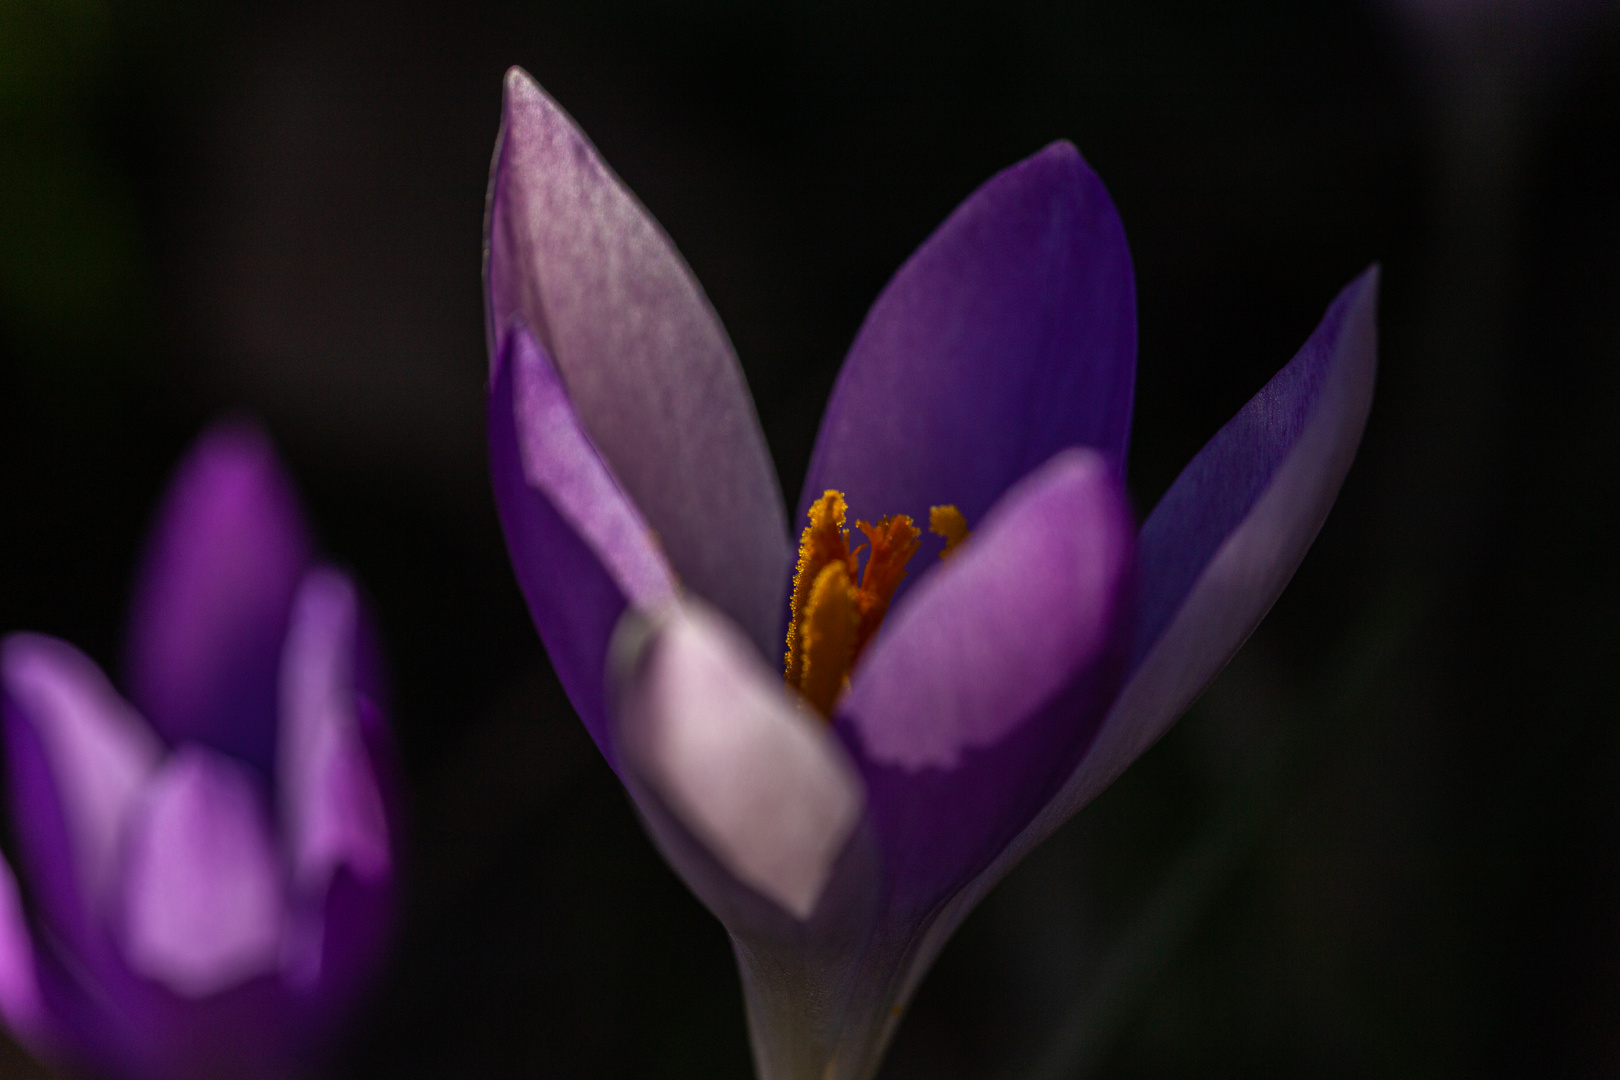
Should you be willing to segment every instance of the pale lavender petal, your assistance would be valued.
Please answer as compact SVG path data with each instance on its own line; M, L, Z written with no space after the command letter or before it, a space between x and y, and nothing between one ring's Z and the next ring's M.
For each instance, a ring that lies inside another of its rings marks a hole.
M1289 581L1328 514L1356 452L1371 404L1376 368L1376 315L1379 275L1375 266L1345 288L1297 356L1195 457L1150 517L1140 536L1144 615L1138 624L1132 672L1091 747L1059 793L984 873L959 895L935 923L909 978L912 986L974 904L1028 852L1095 797L1169 728L1247 639Z
M228 423L205 433L179 467L158 513L137 580L127 640L127 682L132 700L171 743L191 738L254 764L268 774L273 754L275 686L279 648L294 589L310 557L310 543L295 494L267 438L257 428Z
M392 872L389 830L380 789L360 723L361 700L355 689L359 603L354 586L342 573L323 567L306 574L297 594L282 656L277 780L282 834L300 911L290 931L282 961L293 981L312 986L321 975L326 930L324 904L336 873L345 868L363 882L379 882Z
M655 629L656 640L643 649L617 709L624 759L635 775L733 877L801 921L811 917L862 814L863 796L860 779L822 720L787 690L778 673L766 667L732 623L701 607L687 602Z
M130 969L188 1000L210 996L277 969L286 914L282 870L271 831L263 784L249 768L197 744L186 744L172 755L153 779L130 822L126 842L121 946Z
M492 476L497 504L516 576L557 673L585 725L612 766L618 767L605 703L606 663L612 633L627 605L650 611L670 602L676 593L674 578L655 537L586 433L544 348L520 326L510 332L491 388L489 421Z
M1096 447L1123 477L1134 384L1136 332L1133 272L1122 225L1105 189L1071 144L1059 142L992 178L962 204L900 269L870 310L840 374L822 423L795 521L826 488L845 492L852 515L869 519L902 512L924 522L931 505L955 504L974 527L1008 487L1065 447ZM923 558L938 550L939 541L925 540Z
M507 73L502 130L495 156L486 229L486 294L492 383L498 376L505 335L516 322L527 324L555 361L586 430L660 540L683 584L736 619L766 656L779 650L780 611L792 556L777 479L741 371L722 327L691 273L658 225L606 166L569 117L521 69Z
M614 663L623 778L659 851L731 933L743 979L758 1076L821 1076L842 1035L842 1018L864 992L882 886L876 845L861 810L864 799L859 777L823 721L789 695L776 668L767 666L733 624L699 604L689 602L649 618L629 611L614 642Z
M50 1021L42 999L36 971L32 936L23 907L21 895L9 864L0 855L0 1019L12 1036L37 1055L48 1050L51 1042Z
M41 911L54 930L76 946L91 949L116 888L121 839L129 815L161 759L162 745L142 719L117 694L94 663L68 644L40 635L18 634L0 644L0 680L3 684L8 773L14 824L24 864Z
M1134 601L1134 546L1130 513L1110 462L1093 451L1063 451L1008 492L968 543L924 580L885 624L838 708L838 728L851 746L867 786L889 888L901 908L926 909L991 862L1059 787L1086 749L1122 678Z

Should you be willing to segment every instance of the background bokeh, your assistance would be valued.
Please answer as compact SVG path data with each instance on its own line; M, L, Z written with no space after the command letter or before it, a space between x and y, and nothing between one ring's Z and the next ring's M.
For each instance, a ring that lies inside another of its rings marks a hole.
M1608 515L1620 494L1620 23L1613 3L1410 0L883 3L724 0L439 4L418 0L219 5L190 0L0 0L0 626L66 636L115 671L131 566L165 473L206 422L232 410L261 417L294 468L327 550L358 573L381 615L415 812L409 920L393 966L330 1071L334 1077L747 1077L740 994L723 932L659 860L563 698L514 588L484 466L480 230L503 68L522 63L568 108L682 249L736 342L791 503L841 354L886 277L960 199L995 171L1058 137L1075 141L1115 196L1137 261L1141 344L1131 493L1144 515L1187 459L1299 346L1337 290L1372 260L1384 264L1380 387L1360 459L1300 575L1230 670L1166 739L996 891L946 951L903 1025L883 1077L1606 1076L1620 1074L1620 572ZM0 1037L0 1076L45 1076Z

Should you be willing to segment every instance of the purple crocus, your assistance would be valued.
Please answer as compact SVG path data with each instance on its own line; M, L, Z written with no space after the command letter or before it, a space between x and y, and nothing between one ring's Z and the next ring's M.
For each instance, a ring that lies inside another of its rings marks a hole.
M625 784L660 851L728 928L743 978L757 1071L764 1080L863 1080L871 1075L916 984L965 914L1023 855L1094 797L1167 729L1243 643L1284 587L1322 524L1356 451L1374 389L1376 269L1342 291L1302 350L1193 460L1138 531L1122 491L1137 351L1133 273L1122 226L1104 187L1069 143L1057 143L995 176L967 199L896 273L861 326L828 404L798 508L799 560L749 394L723 328L675 248L566 115L523 71L508 73L487 221L486 296L491 367L490 438L495 492L516 574L557 672L595 742Z
M346 575L316 560L294 493L266 437L248 426L225 425L206 434L182 463L162 506L138 578L128 633L123 695L89 658L65 642L36 634L14 634L0 643L4 746L13 833L25 890L0 859L0 1015L14 1035L39 1056L99 1075L137 1080L285 1076L315 1053L381 958L391 920L395 878L390 761L379 664L356 588Z

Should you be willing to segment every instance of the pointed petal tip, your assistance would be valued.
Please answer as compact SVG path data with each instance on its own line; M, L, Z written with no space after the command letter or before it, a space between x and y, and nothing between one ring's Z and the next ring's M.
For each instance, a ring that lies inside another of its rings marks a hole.
M1199 455L1173 486L1185 487L1180 528L1165 529L1166 498L1144 524L1140 552L1146 611L1138 626L1139 643L1134 669L1084 756L1058 792L984 870L954 897L931 928L906 981L913 988L967 913L1025 855L1101 792L1168 729L1248 635L1286 584L1327 513L1356 449L1370 404L1376 357L1376 308L1382 268L1375 262L1342 289L1297 357ZM1241 503L1249 512L1234 516L1221 505L1237 494L1229 484L1198 482L1196 465L1222 456L1222 441L1252 444L1229 457L1265 462L1263 434L1233 439L1245 415L1281 416L1290 412L1290 398L1311 392L1312 380L1284 377L1303 361L1312 361L1334 377L1317 384L1302 428L1279 424L1269 435L1292 429L1281 465L1267 465L1261 472L1263 494ZM1199 552L1185 583L1166 591L1164 579L1180 560L1176 549ZM1171 596L1170 614L1153 614ZM1312 350L1328 338L1330 348Z
M1038 163L1050 168L1080 174L1090 174L1091 170L1077 146L1071 141L1064 137L1051 142L1024 161L1025 165Z
M1290 581L1329 514L1358 449L1372 403L1377 363L1376 315L1380 269L1376 263L1341 290L1300 352L1195 456L1141 529L1143 608L1129 677L1090 752L1033 832L1045 834L1092 799L1167 730L1242 646Z
M566 114L561 107L526 69L516 64L507 69L502 81L502 115L501 122L502 138L498 141L496 162L498 167L500 147L515 126L523 127L523 121L538 111ZM570 122L570 127L577 127Z
M276 511L288 515L284 527L307 533L294 491L295 486L266 427L257 419L245 414L229 414L214 421L201 433L176 468L166 493L166 502L176 509L192 502L206 502L227 497L244 488L274 502Z
M524 72L512 71L506 77L505 115L487 223L486 312L492 378L500 373L505 335L520 322L548 352L585 429L635 505L648 521L682 580L749 629L762 651L772 647L780 619L781 585L792 555L778 482L740 366L718 317L670 238L597 152L577 123Z
M313 552L313 544L293 482L263 429L250 421L232 417L207 429L180 463L156 514L131 602L125 669L132 699L169 740L193 738L266 767L272 731L275 664L294 588Z
M503 76L503 95L509 101L537 97L548 97L531 74L522 65L510 65Z
M859 514L906 513L920 519L932 504L952 504L975 522L1011 486L1067 446L1101 450L1122 476L1129 439L1137 344L1134 274L1123 224L1105 187L1071 143L1060 140L995 174L965 199L905 262L875 300L852 345L824 414L795 520L828 487L846 492L851 510Z

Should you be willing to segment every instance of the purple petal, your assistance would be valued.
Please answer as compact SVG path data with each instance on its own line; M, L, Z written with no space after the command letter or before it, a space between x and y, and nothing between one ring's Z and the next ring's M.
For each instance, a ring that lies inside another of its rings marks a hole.
M615 177L571 120L523 71L513 68L506 77L502 133L497 147L487 221L486 295L492 375L497 377L505 334L516 321L527 324L555 361L589 436L655 532L685 585L736 619L766 656L779 650L780 611L792 555L777 481L739 365L723 329L694 278L659 226Z
M270 829L262 782L248 768L205 747L188 743L171 756L153 780L129 824L123 894L123 952L132 972L156 981L184 999L204 998L277 969L286 914L282 871Z
M20 893L9 864L0 855L0 1020L14 1037L37 1056L49 1051L53 1039L50 1021L42 1000L36 972L32 936L23 907Z
M801 921L811 918L861 816L863 797L860 779L824 723L787 690L779 674L767 668L730 622L690 603L669 615L641 656L617 710L623 749L632 773L732 877Z
M674 598L676 585L656 539L584 429L546 351L520 325L508 333L503 362L495 373L490 400L491 468L496 500L516 575L556 671L580 716L610 764L618 768L605 702L606 657L614 628L628 605L651 611Z
M392 866L389 831L382 797L361 726L355 680L360 605L352 582L336 571L320 567L306 575L296 598L282 660L277 782L280 818L294 889L303 910L289 938L286 960L293 980L306 985L315 984L321 973L325 937L324 908L327 894L339 869L346 869L362 882L379 883L390 876Z
M1093 451L1064 451L1010 491L965 547L921 582L874 642L839 710L838 728L851 745L866 781L890 887L900 908L927 907L987 865L1057 789L1086 749L1123 674L1134 592L1132 524L1111 463Z
M1376 371L1378 268L1365 272L1341 292L1302 349L1194 458L1149 517L1140 536L1143 582L1142 614L1129 677L1093 749L1063 794L1071 814L1105 787L1170 726L1235 654L1287 585L1328 515L1358 448L1371 405Z
M388 825L388 863L376 859L368 865L352 857L335 866L323 893L298 896L283 957L283 983L303 1002L307 1012L304 1022L313 1038L335 1029L385 957L395 926L397 892L395 874L401 843L400 800L392 782L397 775L395 750L377 708L362 697L358 703L360 733L365 745L365 759L333 760L333 780L351 787L362 768L376 781L384 820Z
M1245 641L1289 581L1327 516L1356 452L1371 404L1376 366L1376 309L1380 274L1374 266L1344 289L1296 357L1199 452L1150 516L1139 537L1143 595L1131 673L1089 751L1056 796L985 872L957 897L935 923L910 977L913 986L968 910L1029 851L1096 796L1168 729Z
M191 738L269 771L273 753L277 660L294 589L310 557L310 543L294 493L267 438L255 428L230 423L205 433L179 467L157 516L132 602L126 670L131 698L171 743Z
M12 635L0 647L0 680L4 689L4 719L12 817L21 853L39 908L53 930L86 955L99 950L101 917L106 914L116 887L120 846L127 819L161 759L162 744L135 712L116 693L94 663L66 643L38 635Z
M1065 447L1096 447L1123 476L1134 384L1136 333L1133 273L1122 225L1105 189L1071 144L1060 142L993 177L963 203L901 268L872 307L840 374L823 420L796 519L802 522L810 503L828 488L845 492L853 516L869 518L903 512L925 522L930 505L955 504L973 527L1012 484Z
M130 971L124 964L98 964L91 968L46 942L36 955L47 1005L62 1021L62 1045L85 1074L131 1080L207 1080L227 1076L260 1077L291 1075L292 1067L310 1048L305 1025L294 1021L286 996L274 976L260 976L204 998L182 997L163 984Z
M1284 508L1286 520L1270 521L1261 546L1247 556L1268 584L1260 593L1246 596L1242 614L1221 618L1244 627L1235 637L1229 629L1215 654L1224 654L1213 668L1201 664L1194 693L1223 666L1279 595L1325 520L1355 453L1370 408L1376 364L1377 268L1372 268L1342 290L1302 349L1189 463L1143 525L1140 537L1143 578L1142 612L1132 656L1133 668L1139 666L1185 607L1187 599L1220 550L1242 528L1251 533L1262 523L1249 520L1263 494L1273 487L1285 462L1295 462L1307 501ZM1201 612L1199 622L1209 625L1209 612Z

